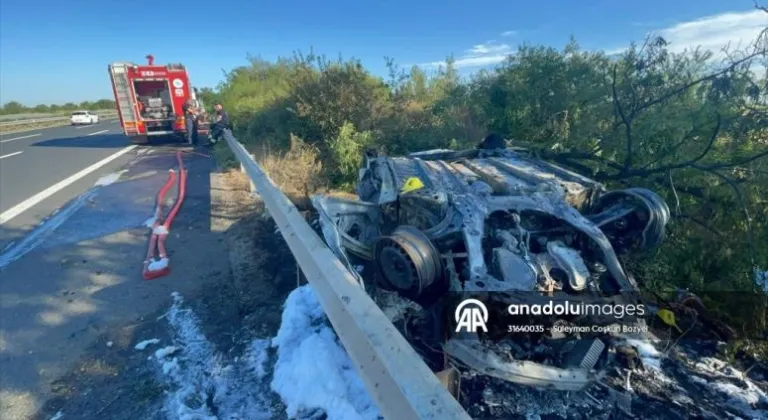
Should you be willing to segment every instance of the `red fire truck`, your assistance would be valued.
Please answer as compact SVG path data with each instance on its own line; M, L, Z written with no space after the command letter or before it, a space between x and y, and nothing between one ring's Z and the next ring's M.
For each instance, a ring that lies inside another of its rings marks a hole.
M190 98L196 108L202 111L204 106L197 97L196 91L190 84L188 73L182 64L155 65L153 55L147 55L147 65L139 65L128 62L118 62L110 64L108 68L118 110L121 125L125 134L132 142L142 144L148 143L151 136L174 136L183 140L186 132L186 121L181 107ZM205 116L198 117L198 137L203 140L208 133L208 125Z

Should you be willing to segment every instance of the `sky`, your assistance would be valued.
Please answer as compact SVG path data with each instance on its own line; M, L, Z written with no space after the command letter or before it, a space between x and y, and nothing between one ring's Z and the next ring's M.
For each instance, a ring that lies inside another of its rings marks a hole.
M584 49L618 52L632 41L642 41L648 33L659 33L672 43L673 51L700 45L717 51L729 41L746 43L768 24L768 13L755 11L753 0L645 0L641 1L591 0L517 0L459 1L455 0L245 1L215 2L196 0L176 4L143 0L56 1L52 0L0 0L0 104L15 100L27 105L74 102L112 97L106 66L115 61L145 62L145 55L153 54L157 63L181 62L187 66L193 86L214 88L226 71L247 63L248 54L269 60L311 50L331 57L356 58L375 74L387 76L384 57L391 57L402 67L418 64L434 67L451 54L464 74L499 63L522 43L563 47L573 35Z

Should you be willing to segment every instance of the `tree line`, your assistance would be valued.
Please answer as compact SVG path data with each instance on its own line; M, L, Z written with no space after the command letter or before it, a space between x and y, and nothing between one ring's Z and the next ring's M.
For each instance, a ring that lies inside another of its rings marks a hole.
M87 110L92 111L101 110L116 109L115 101L110 99L102 99L95 101L84 101L80 103L69 102L61 105L57 104L41 104L34 106L26 106L16 101L11 101L6 103L0 107L0 115L28 114L29 113L51 113L68 112L78 110Z
M608 56L602 51L583 51L574 39L561 49L525 44L498 66L462 79L450 58L438 69L431 72L417 66L404 70L388 59L389 77L375 77L357 60L331 60L310 52L270 62L251 56L248 65L233 69L217 88L200 91L206 104L220 99L232 116L238 138L252 149L283 153L300 144L316 151L318 167L327 182L340 188L354 183L365 147L374 147L385 153L400 154L423 149L474 147L486 133L496 132L539 155L605 183L609 188L648 187L665 196L673 217L664 246L654 254L625 262L646 290L667 291L682 288L703 293L710 291L761 291L758 272L768 269L768 124L768 71L766 55L766 29L746 48L714 52L697 49L674 53L664 37L651 37L631 46L619 56ZM743 308L743 317L731 310L736 325L756 316L753 308ZM707 303L715 307L727 304L714 298ZM766 323L764 310L758 322Z

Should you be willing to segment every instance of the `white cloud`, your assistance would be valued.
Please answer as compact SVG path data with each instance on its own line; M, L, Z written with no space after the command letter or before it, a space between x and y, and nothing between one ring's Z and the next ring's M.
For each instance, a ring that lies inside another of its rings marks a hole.
M469 56L481 56L497 54L501 53L502 54L512 50L508 44L496 44L491 41L491 42L483 44L477 44L465 52Z
M462 55L454 58L454 66L458 68L481 67L500 63L509 55L515 52L509 44L499 44L494 41L489 41L485 43L475 45L469 49L464 51ZM445 60L439 62L423 63L422 66L429 67L437 67L445 64Z
M734 47L744 47L750 44L768 24L768 14L760 10L755 10L750 12L734 13L728 13L702 18L694 21L681 23L661 31L662 36L671 43L670 50L681 53L686 48L691 49L697 46L717 52L730 43Z
M754 10L745 12L730 12L701 18L691 21L679 23L672 26L651 32L652 35L660 35L669 43L668 47L670 51L678 53L698 47L712 51L715 57L723 57L722 49L728 45L732 48L743 48L749 46L763 29L768 26L768 14L760 10ZM606 54L619 54L627 48L607 49Z
M768 24L768 13L758 10L742 12L731 12L705 17L690 21L678 23L671 26L653 31L649 34L661 35L669 44L668 49L673 52L681 52L686 49L693 49L699 46L704 49L712 51L716 57L722 57L722 49L730 43L731 48L748 46ZM464 51L462 55L455 57L454 64L456 68L468 68L489 66L503 62L509 55L515 52L510 45L493 41L487 42L475 45ZM605 51L608 55L620 54L626 50L627 46L615 48L610 48ZM420 64L425 67L437 67L446 64L443 61ZM519 32L512 30L501 32L502 37L514 36ZM651 23L633 23L637 25L651 25Z

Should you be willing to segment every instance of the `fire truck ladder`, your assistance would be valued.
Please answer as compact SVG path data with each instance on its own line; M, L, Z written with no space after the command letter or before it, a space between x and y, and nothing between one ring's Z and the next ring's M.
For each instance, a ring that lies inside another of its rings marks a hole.
M120 115L123 122L125 134L130 135L138 134L137 124L138 120L137 115L137 111L134 106L133 94L130 88L127 73L128 64L110 64L110 71L115 87Z

